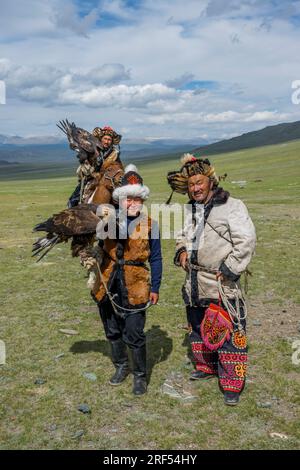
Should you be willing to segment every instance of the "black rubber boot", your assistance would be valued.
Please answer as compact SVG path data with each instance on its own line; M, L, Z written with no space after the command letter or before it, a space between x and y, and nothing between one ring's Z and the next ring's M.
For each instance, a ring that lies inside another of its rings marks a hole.
M226 405L232 406L236 406L239 402L239 398L240 394L238 392L234 392L226 391L224 393L224 401Z
M115 374L111 378L109 382L112 385L118 385L122 383L128 375L130 373L129 366L128 356L126 346L122 339L119 339L115 341L111 341L112 360L115 366L116 370Z
M146 366L146 346L136 349L132 349L133 372L134 379L133 386L133 391L132 389L134 395L141 395L146 393L147 389Z
M192 372L190 376L190 380L203 380L215 377L215 374L212 374L204 372L199 370L196 370Z

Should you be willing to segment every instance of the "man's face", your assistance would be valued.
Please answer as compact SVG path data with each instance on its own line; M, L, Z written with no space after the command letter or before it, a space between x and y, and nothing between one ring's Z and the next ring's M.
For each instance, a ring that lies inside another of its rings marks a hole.
M101 143L103 148L105 149L109 148L112 144L112 137L108 135L104 135L101 139Z
M205 203L212 189L213 183L207 176L199 174L200 175L194 175L188 178L188 191L189 197L195 201L202 203Z
M121 200L121 207L127 211L128 216L136 216L141 212L143 205L143 201L141 198L137 197L128 197L126 198Z

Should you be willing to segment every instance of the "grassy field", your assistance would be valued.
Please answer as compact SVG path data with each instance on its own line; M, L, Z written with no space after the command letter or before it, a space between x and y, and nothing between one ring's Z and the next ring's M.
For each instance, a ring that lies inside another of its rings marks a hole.
M180 291L184 273L172 265L174 240L163 241L164 274L159 305L149 310L146 325L150 382L148 395L138 398L131 395L131 377L120 387L112 388L107 383L112 371L108 347L95 305L89 296L84 272L76 259L71 259L68 246L57 246L42 263L36 264L30 257L31 244L36 236L30 232L35 224L65 207L67 198L76 183L76 178L68 176L53 177L52 169L48 178L12 177L0 183L1 206L0 221L0 270L1 308L0 339L6 342L7 364L0 367L0 449L297 449L300 441L299 418L299 366L292 364L292 341L300 339L299 248L300 211L299 207L300 179L300 141L290 143L211 157L219 174L229 173L224 186L232 195L245 200L257 228L258 242L256 254L250 268L254 275L250 278L248 330L250 343L248 381L239 406L234 408L225 407L215 379L202 383L190 384L188 379L192 366L188 363L186 331L179 326L186 322ZM178 160L142 163L139 169L152 193L151 202L164 202L170 193L165 176L167 171L178 168ZM161 386L172 373L181 374L181 384L197 398L185 403L162 393ZM76 408L84 402L91 408L91 414L82 414ZM64 328L76 330L78 335L68 336L58 331ZM186 202L185 196L175 195L173 202ZM96 381L89 380L83 373L95 373ZM247 181L244 187L231 181ZM36 379L44 379L44 384L35 384Z

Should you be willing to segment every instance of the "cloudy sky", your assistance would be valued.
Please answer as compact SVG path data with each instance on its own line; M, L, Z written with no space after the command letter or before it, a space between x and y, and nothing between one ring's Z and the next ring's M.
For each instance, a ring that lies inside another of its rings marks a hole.
M300 37L300 1L268 0L14 0L0 0L0 79L6 84L6 104L0 104L0 134L28 136L59 135L54 123L65 116L88 129L108 123L130 138L162 138L216 139L228 137L276 123L300 119L300 106L292 103L292 82L300 79L299 45Z

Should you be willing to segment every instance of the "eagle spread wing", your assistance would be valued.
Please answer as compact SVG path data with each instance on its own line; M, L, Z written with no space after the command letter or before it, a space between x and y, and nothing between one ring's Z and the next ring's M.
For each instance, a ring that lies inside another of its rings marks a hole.
M78 157L81 163L85 160L89 160L92 165L93 161L99 154L98 149L100 143L98 139L90 133L84 129L77 127L74 122L70 123L67 119L60 121L57 127L65 133L67 137L69 142L70 148L78 153Z
M37 261L40 261L57 243L66 242L72 237L72 256L78 256L80 250L92 242L95 234L97 225L100 219L96 214L97 208L98 206L94 204L81 204L81 205L68 209L54 215L45 221L36 225L33 230L37 232L42 231L47 232L46 236L38 239L33 245L33 256L41 255Z

